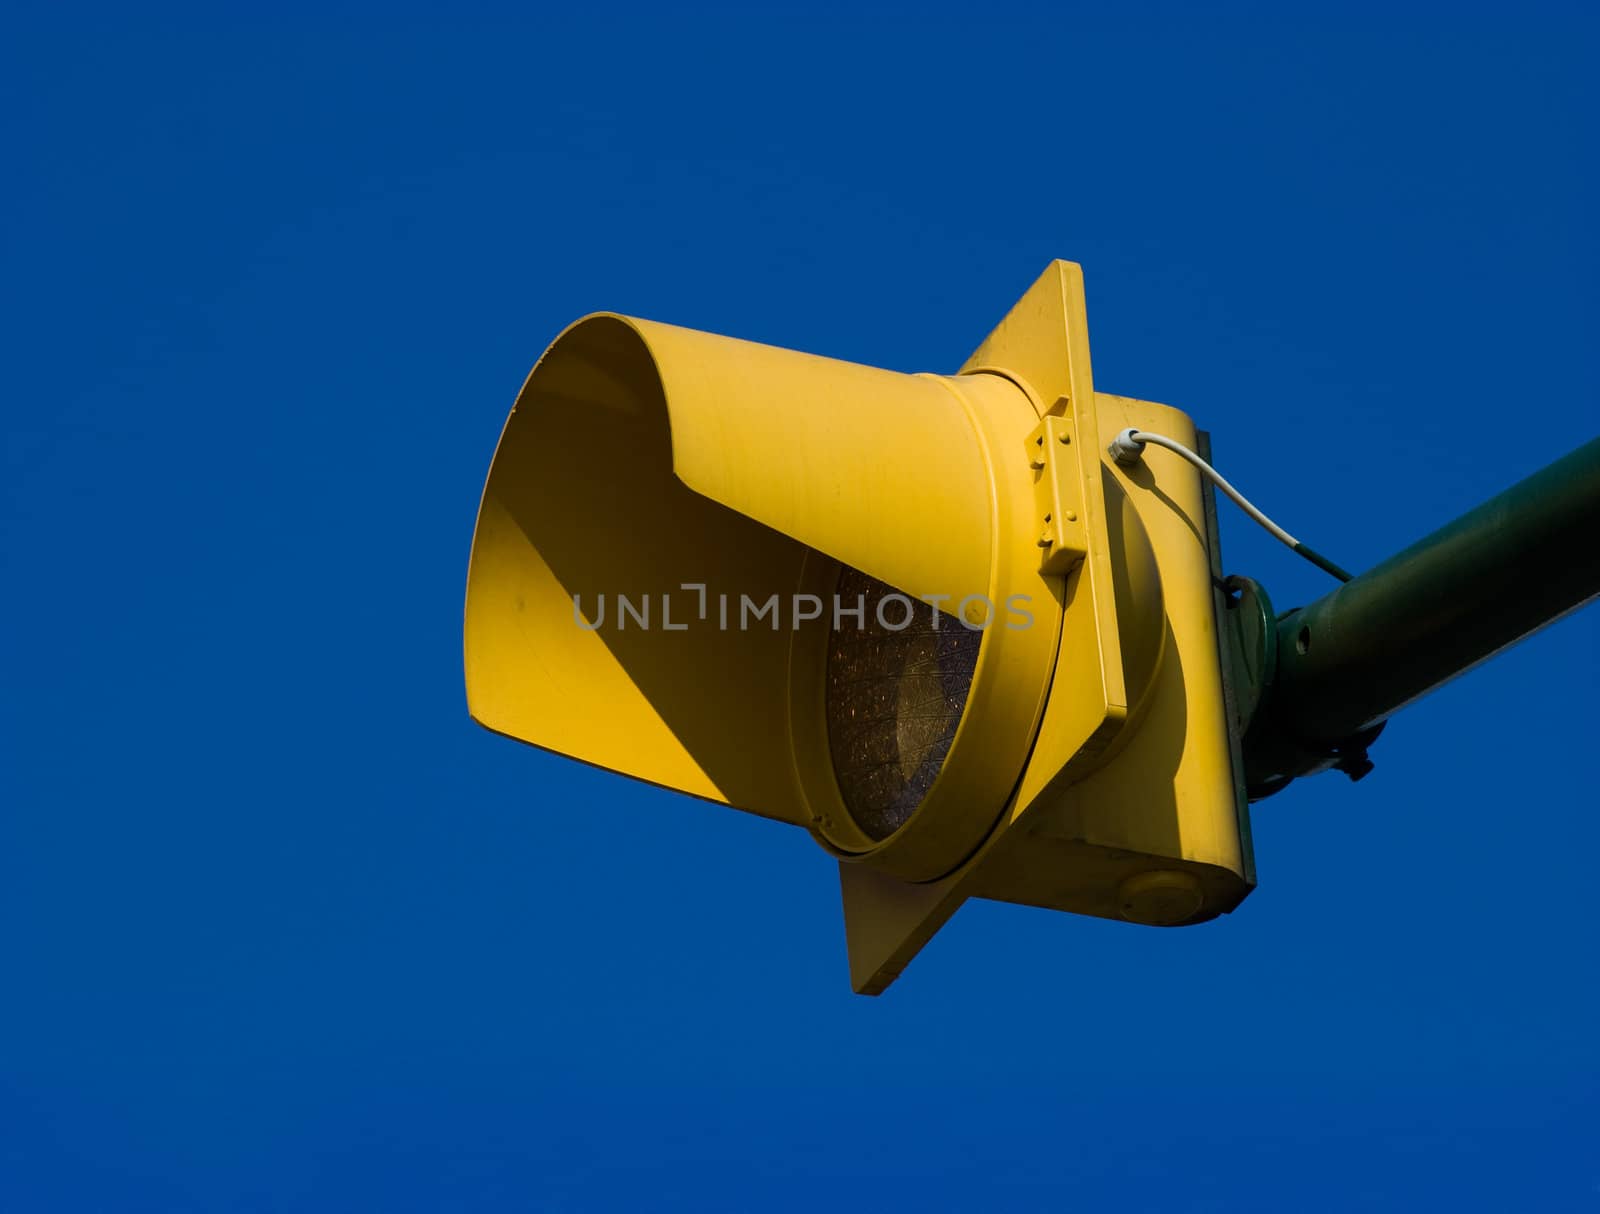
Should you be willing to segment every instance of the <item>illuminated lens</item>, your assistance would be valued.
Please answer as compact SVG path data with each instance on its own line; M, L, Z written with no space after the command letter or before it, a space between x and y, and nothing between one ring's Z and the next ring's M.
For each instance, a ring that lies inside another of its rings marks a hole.
M874 841L887 838L910 818L933 784L947 756L966 703L983 634L878 580L847 567L841 573L828 652L825 710L834 772L843 801L856 825ZM863 619L855 618L856 607L863 607Z

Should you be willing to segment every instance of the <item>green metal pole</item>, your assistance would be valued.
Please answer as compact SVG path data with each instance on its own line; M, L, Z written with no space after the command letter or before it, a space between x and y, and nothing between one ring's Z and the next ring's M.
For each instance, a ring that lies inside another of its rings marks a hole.
M1366 771L1365 745L1392 713L1600 594L1600 439L1596 439L1309 605L1278 620L1275 673L1245 740L1246 774L1257 796L1274 790L1295 776L1336 765L1357 778Z

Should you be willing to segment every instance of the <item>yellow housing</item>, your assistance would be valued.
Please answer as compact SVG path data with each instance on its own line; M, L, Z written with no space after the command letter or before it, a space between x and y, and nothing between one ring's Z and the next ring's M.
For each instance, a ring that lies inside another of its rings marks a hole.
M966 896L984 896L1148 922L1194 922L1232 907L1250 888L1248 845L1220 681L1206 497L1193 469L1155 450L1130 474L1102 456L1111 435L1128 424L1192 440L1194 427L1177 411L1093 392L1078 267L1055 262L957 376L906 375L609 314L586 317L558 336L528 377L504 429L483 495L468 573L464 645L468 710L490 730L649 782L807 828L840 861L854 986L879 992ZM964 711L937 778L909 821L881 840L866 836L843 805L834 777L822 702L832 594L844 565L937 606L953 629L985 603L987 619ZM1013 601L1027 604L1028 627L1005 628L993 612Z

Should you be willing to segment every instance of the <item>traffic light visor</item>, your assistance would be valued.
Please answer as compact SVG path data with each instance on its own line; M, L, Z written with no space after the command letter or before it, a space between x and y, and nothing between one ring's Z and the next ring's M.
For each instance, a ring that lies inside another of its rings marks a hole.
M493 730L624 774L791 822L810 824L791 749L791 644L799 623L832 603L814 603L818 564L840 563L912 596L935 596L946 609L991 591L994 493L982 440L960 396L936 377L905 375L604 313L577 322L556 340L531 373L504 428L482 498L469 570L465 616L465 684L471 715Z

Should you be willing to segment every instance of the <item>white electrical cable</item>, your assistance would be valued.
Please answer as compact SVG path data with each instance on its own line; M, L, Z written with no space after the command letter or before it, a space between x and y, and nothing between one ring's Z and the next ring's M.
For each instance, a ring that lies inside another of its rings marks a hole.
M1130 466L1139 462L1146 444L1153 444L1175 453L1193 465L1249 516L1282 543L1320 568L1343 581L1351 581L1352 575L1291 535L1251 503L1205 460L1185 445L1165 436L1128 427L1114 438L1108 449L1119 464Z

